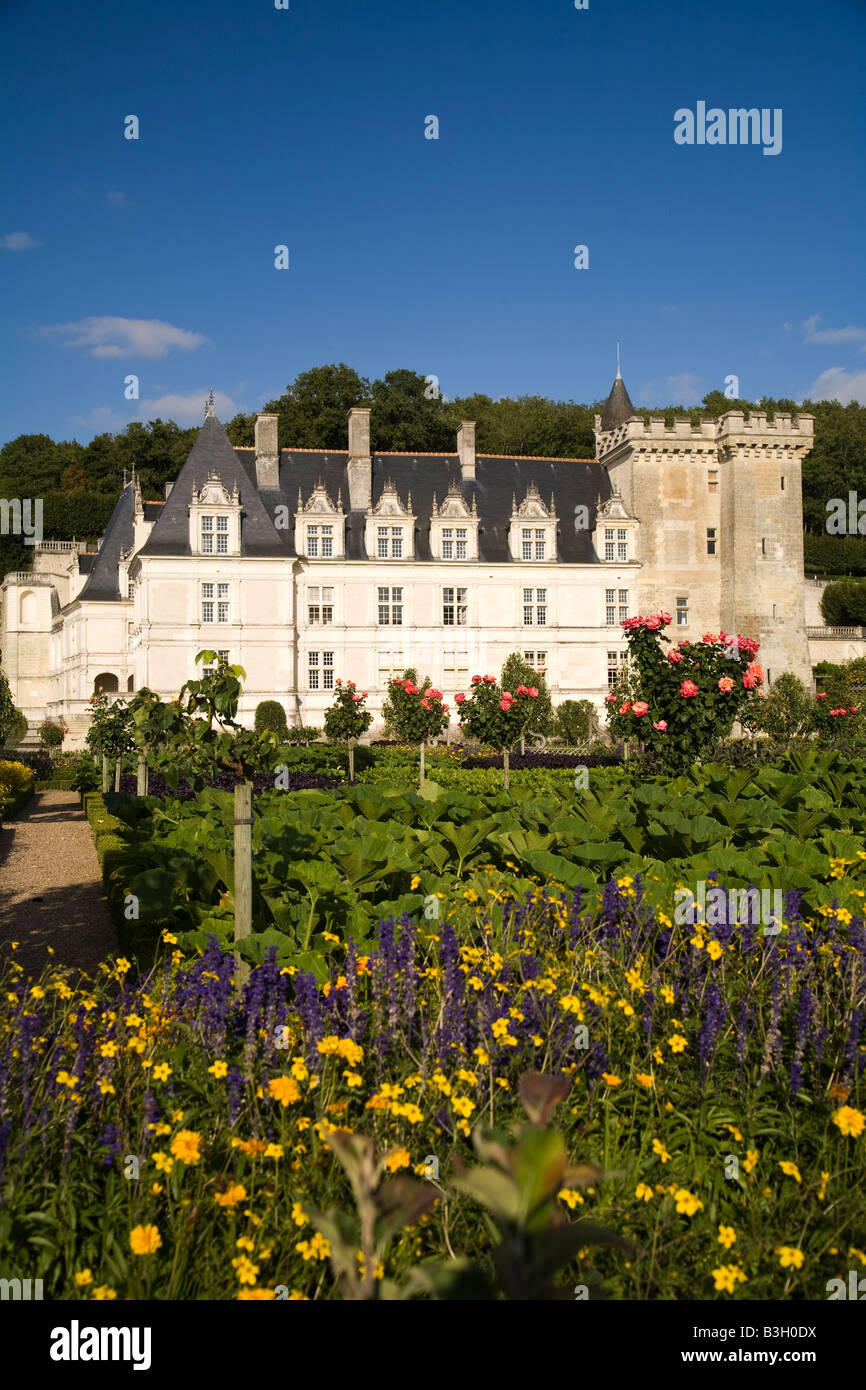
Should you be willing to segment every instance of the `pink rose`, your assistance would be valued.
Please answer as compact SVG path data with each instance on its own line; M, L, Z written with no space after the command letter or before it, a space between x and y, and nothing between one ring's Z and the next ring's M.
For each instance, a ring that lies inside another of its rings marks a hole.
M420 702L422 708L429 710L431 707L430 701L423 697Z
M830 710L830 716L836 716L840 715L844 716L846 712L844 708L834 709Z
M418 689L416 685L411 681L406 680L404 688L407 694L414 694L418 693Z
M506 700L503 698L499 703L501 709L506 712L510 711L511 706L511 702Z
M857 712L857 707L850 707L849 713L853 714Z
M659 630L662 625L660 617L656 616L652 616L645 619L645 628L652 631Z
M630 708L630 701L626 701L619 707L619 714L622 715L628 712Z
M718 640L717 636L711 633L705 633L701 639L704 643L709 644L715 644Z
M443 694L437 690L432 689L428 689L427 694L428 699L441 700Z
M495 677L486 674L483 678L484 683L495 684Z
M718 682L718 687L721 692L728 693L734 688L734 681L729 677L721 677Z
M817 693L815 699L827 699L828 697L826 693Z
M685 698L691 698L698 695L698 688L692 681L686 680L681 685L679 694Z
M632 710L633 714L639 717L643 716L649 711L649 707L648 703L641 701L636 701L632 706Z
M357 695L353 695L352 698L353 702L361 702L361 696Z
M682 652L676 649L671 649L667 654L668 660L674 663L680 663L684 658Z
M661 620L663 625L669 625L672 620L671 614L666 611L660 611L658 616Z
M538 689L534 687L529 687L527 692L530 697L534 699L538 697Z
M742 679L744 687L748 690L754 689L759 683L758 678L754 675L747 672Z
M471 679L471 684L475 685L482 682L482 677L479 675L473 675Z
M503 698L504 698L510 701L513 700L514 697L511 692L506 690L507 691L503 691Z
M458 704L462 704L466 698L465 694L461 693L455 694L455 700Z
M612 703L616 701L616 695L610 694L604 697L605 702Z
M517 685L517 694L522 695L527 693L527 688L524 684Z
M365 699L368 697L368 692L363 692L362 694L362 698Z
M668 726L665 720L653 721L652 727L659 732L664 733L666 732Z

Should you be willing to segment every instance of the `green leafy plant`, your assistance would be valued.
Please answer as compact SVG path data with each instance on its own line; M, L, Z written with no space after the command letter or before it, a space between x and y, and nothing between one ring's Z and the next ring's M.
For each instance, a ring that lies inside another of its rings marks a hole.
M333 702L325 714L324 728L328 738L345 742L348 748L350 780L354 780L354 767L353 744L369 727L372 722L372 715L365 707L367 692L358 695L355 682L338 679L335 686Z
M256 708L254 719L254 728L256 733L260 734L266 730L271 730L277 734L281 740L289 741L288 731L285 711L281 703L275 700L267 700L259 703Z
M492 675L472 677L472 688L468 698L462 693L455 696L460 709L460 726L469 737L502 753L504 768L504 784L507 790L510 785L508 754L525 732L533 715L534 703L539 697L539 687L518 684L514 692L500 687Z

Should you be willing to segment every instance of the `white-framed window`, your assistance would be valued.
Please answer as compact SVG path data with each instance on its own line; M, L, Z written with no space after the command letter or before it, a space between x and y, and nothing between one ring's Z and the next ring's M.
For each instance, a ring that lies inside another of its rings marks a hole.
M227 665L229 661L229 651L226 649L219 649L216 654L219 661L224 661ZM211 676L215 671L217 666L213 663L203 666L203 676Z
M442 558L446 560L456 559L465 560L468 556L468 527L442 527Z
M444 587L442 592L443 596L443 625L447 626L460 625L466 625L467 619L467 589L463 587Z
M335 668L333 651L317 651L308 652L307 664L308 672L308 687L309 691L328 690L333 690Z
M547 623L547 592L546 588L535 589L531 588L523 588L523 625L528 626L535 625L544 627Z
M687 597L676 597L676 617L678 626L683 626L688 625L689 620L688 601Z
M521 560L526 561L543 561L546 556L546 532L545 528L522 527L521 532Z
M611 688L616 685L618 676L624 669L627 663L628 655L627 651L623 651L607 650L607 677L608 687Z
M206 582L201 584L201 621L205 624L212 624L215 620L219 623L228 623L230 619L229 583L220 583Z
M469 660L468 651L446 650L443 654L443 677L446 689L456 691L463 689L468 684L469 672Z
M378 686L380 690L387 689L388 682L395 676L401 676L407 667L407 660L403 652L392 649L378 650L377 658Z
M606 612L606 625L611 626L616 626L616 590L612 588L608 588L605 592Z
M201 552L204 554L210 554L214 553L214 517L206 515L201 517Z
M619 589L618 593L619 609L619 622L622 623L629 617L629 594L627 589Z
M135 585L133 579L127 579L127 598L130 600L134 598Z
M328 625L333 623L333 586L308 586L308 623L312 625Z
M216 550L218 554L228 554L228 516L218 516L216 519Z
M523 651L524 661L535 670L538 675L546 678L547 670L547 651L535 650Z
M706 528L707 555L717 555L717 528Z
M403 586L389 587L378 586L378 625L390 625L395 626L403 624Z
M306 553L309 558L318 558L319 552L319 524L308 524L306 527Z
M626 528L617 528L617 560L620 562L628 562L628 534Z
M396 526L378 525L377 530L377 559L398 559L403 558L403 526Z
M333 558L334 549L333 524L322 524L321 528L322 558Z

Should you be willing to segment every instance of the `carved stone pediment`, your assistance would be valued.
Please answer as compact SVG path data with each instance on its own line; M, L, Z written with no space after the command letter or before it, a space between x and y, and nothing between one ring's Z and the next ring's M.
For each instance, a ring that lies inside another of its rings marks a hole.
M192 503L196 505L209 506L224 506L237 505L239 500L237 484L235 484L234 493L230 494L218 474L211 472L201 488L197 491L194 483L192 489Z
M387 517L396 517L408 519L413 517L411 492L409 492L407 503L404 505L399 496L396 486L391 479L387 479L383 491L376 505L367 512L367 517L379 519Z
M553 494L551 494L550 505L546 506L537 487L534 483L530 483L527 488L525 497L518 507L514 496L512 502L512 515L516 518L522 520L533 520L537 519L550 520L556 520L556 514Z

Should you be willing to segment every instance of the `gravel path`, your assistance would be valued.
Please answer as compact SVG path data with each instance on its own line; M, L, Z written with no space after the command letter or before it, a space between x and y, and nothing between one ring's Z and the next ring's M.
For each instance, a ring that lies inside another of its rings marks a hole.
M75 791L48 790L37 793L14 820L0 829L0 941L20 940L16 955L29 974L38 974L48 959L75 966L91 975L100 961L117 949L117 940L104 894L91 831ZM54 947L54 957L48 957L47 947Z

